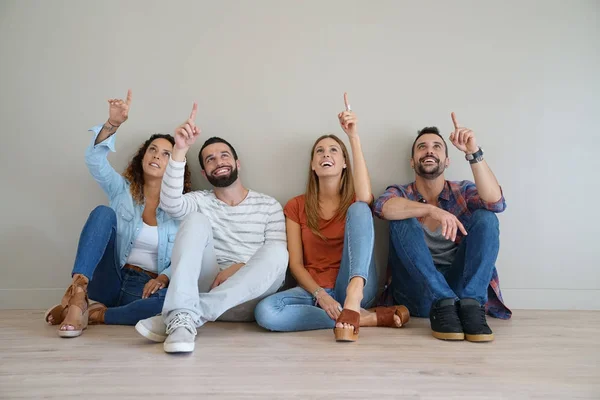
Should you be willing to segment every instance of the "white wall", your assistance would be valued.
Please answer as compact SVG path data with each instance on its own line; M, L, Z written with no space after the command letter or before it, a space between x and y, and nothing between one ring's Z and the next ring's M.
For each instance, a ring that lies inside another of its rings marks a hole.
M553 308L600 309L598 178L600 65L599 3L595 1L418 2L400 1L102 1L1 1L0 6L0 91L1 151L0 308L42 308L59 299L69 281L78 235L90 210L106 198L86 171L83 154L90 137L86 129L107 119L106 98L122 96L132 87L134 95L130 119L118 134L118 152L109 159L121 171L137 146L153 132L169 132L188 116L192 101L199 101L199 122L205 138L215 134L230 139L240 154L245 185L276 197L282 203L303 191L311 143L323 132L342 134L335 117L343 108L342 93L347 90L358 115L365 154L377 195L390 183L407 183L413 176L408 163L410 145L418 128L435 124L448 134L451 128L450 111L455 111L463 124L473 129L504 189L509 208L501 216L501 250L498 265L504 296L512 308ZM471 178L470 169L457 149L451 149L450 179ZM378 257L383 263L387 250L386 224L378 221ZM204 187L194 155L192 161L195 187Z

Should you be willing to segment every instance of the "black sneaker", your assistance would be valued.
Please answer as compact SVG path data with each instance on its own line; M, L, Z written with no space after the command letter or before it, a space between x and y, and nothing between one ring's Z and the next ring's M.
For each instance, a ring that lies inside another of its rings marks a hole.
M459 313L466 339L472 342L488 342L494 340L494 336L492 331L486 322L485 307L483 306L475 299L468 298L466 299L461 299L459 303Z
M455 299L451 298L447 298L436 301L432 306L430 313L430 320L433 333L432 333L435 338L443 340L464 340L465 336L463 330L461 322L458 315Z

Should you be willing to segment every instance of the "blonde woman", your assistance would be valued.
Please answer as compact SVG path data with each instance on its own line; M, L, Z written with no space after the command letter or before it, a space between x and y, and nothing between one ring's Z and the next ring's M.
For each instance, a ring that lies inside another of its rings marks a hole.
M347 149L343 142L335 135L325 135L318 138L312 147L307 188L305 193L290 200L284 208L291 273L299 283L297 287L273 295L260 302L255 311L257 323L267 329L274 331L296 331L333 328L336 341L357 341L360 326L389 326L400 327L408 321L408 310L404 307L379 308L371 312L364 310L375 302L378 280L373 252L374 244L374 232L372 212L369 206L373 200L371 185L358 134L356 115L351 111L346 94L344 94L346 110L338 115L341 127L348 136L354 162L354 172Z

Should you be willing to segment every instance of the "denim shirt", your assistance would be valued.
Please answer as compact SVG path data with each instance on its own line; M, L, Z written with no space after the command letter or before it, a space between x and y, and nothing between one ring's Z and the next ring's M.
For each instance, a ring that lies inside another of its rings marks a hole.
M130 192L130 185L124 177L115 171L108 161L107 156L109 151L115 152L115 134L97 145L95 141L101 130L103 125L99 124L89 130L95 134L86 151L85 162L91 174L101 187L108 197L110 207L115 211L117 219L117 252L120 266L125 265L132 248L134 242L143 226L142 214L144 209L144 205L136 204ZM180 223L168 216L161 208L157 208L156 214L158 229L158 274L165 274L170 280L171 276L170 260L175 237Z

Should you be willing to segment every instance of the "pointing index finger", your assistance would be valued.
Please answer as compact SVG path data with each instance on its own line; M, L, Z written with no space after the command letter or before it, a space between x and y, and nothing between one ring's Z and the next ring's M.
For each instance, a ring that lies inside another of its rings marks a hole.
M451 115L452 119L455 129L458 129L460 126L456 118L456 116L454 112L452 112Z
M126 100L126 104L129 105L131 104L132 98L132 90L130 89L128 89Z
M192 111L190 115L190 119L193 120L195 120L198 108L196 101L195 103L194 101Z
M346 92L344 94L344 100L346 111L351 111L351 107L348 100L348 96Z

